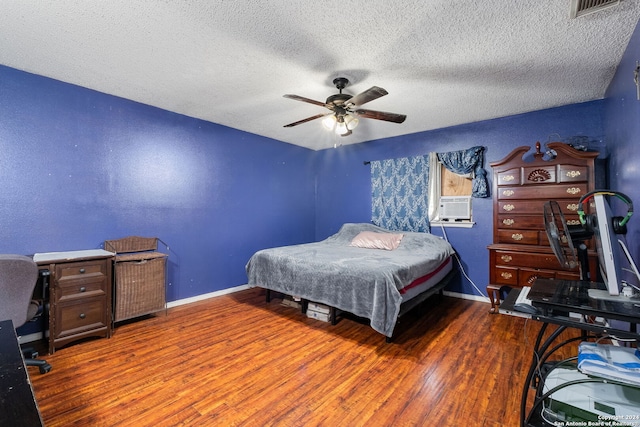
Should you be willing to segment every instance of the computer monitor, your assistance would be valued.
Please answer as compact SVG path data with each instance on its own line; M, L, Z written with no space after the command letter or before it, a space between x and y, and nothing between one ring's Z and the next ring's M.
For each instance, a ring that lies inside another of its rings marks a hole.
M622 271L622 257L620 253L620 246L614 230L612 218L613 218L609 204L603 194L596 194L594 198L596 219L595 217L594 232L601 276L607 287L609 295L616 296L620 294Z

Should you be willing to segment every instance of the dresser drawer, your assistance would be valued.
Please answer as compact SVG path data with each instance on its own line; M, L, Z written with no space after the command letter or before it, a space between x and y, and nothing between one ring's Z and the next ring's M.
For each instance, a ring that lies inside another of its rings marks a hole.
M502 215L498 215L498 221L497 228L502 229L528 229L539 230L544 227L544 219L543 215L512 215L504 214Z
M508 230L510 229L505 230L499 229L497 232L497 243L517 244L530 245L538 245L542 244L539 230ZM546 232L544 237L546 240Z
M518 285L518 268L516 267L513 268L509 267L496 266L494 270L495 274L495 278L493 278L492 282L497 284L504 285L511 285L513 286Z
M501 215L510 214L510 215L521 214L538 215L542 216L544 213L544 206L547 201L552 199L545 200L500 200L497 204L497 214ZM579 199L561 199L555 200L559 205L564 215L577 214L578 208L578 203Z
M492 278L492 283L502 285L523 287L524 286L531 286L537 278L548 278L570 280L579 280L579 273L567 271L559 271L547 269L535 269L519 267L513 267L495 266L495 277Z
M505 185L517 185L521 184L521 170L519 167L503 171L498 173L496 177L498 186Z
M539 199L539 201L573 198L578 199L588 192L586 183L568 184L528 186L499 186L497 195L499 200L532 199Z
M519 273L518 282L519 286L532 286L536 279L539 278L556 279L558 273L557 271L540 269L534 269L520 268ZM578 275L574 278L577 279Z
M497 205L498 210L497 214L529 214L542 215L543 211L544 201L536 200L527 201L525 200L500 200Z
M108 326L107 305L107 301L105 297L93 297L84 299L57 303L55 310L56 321L55 326L55 338L57 339L86 332L92 330L103 328Z
M536 166L524 166L522 169L523 185L536 185L553 184L557 182L556 175L556 167L552 165L545 165L543 166L540 165Z
M515 267L517 268L512 268L497 266L496 271L495 283L502 285L515 286L531 286L536 278L556 278L556 272L552 270L538 270Z
M544 214L536 215L515 215L503 214L498 216L497 228L502 229L530 229L539 230L545 228L544 221ZM582 225L577 214L564 214L567 225L575 226Z
M103 260L93 261L71 262L56 265L56 280L60 281L71 280L87 280L91 277L106 277L107 273L106 269L108 264Z
M569 165L565 164L558 165L558 171L559 169L557 180L559 183L568 182L587 182L589 178L589 168L586 166Z
M540 269L560 269L562 268L554 253L545 254L541 253L522 252L501 251L491 251L491 255L496 266L516 266Z

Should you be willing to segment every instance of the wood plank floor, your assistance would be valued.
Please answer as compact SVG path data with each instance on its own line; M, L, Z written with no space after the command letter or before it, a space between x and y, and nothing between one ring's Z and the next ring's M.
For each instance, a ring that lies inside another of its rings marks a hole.
M539 323L509 316L488 314L488 304L447 297L434 297L401 325L394 343L386 343L383 336L364 324L345 318L335 326L304 317L298 310L281 305L278 298L267 304L262 290L251 289L171 309L164 314L117 326L111 339L95 339L67 346L46 357L54 370L41 376L35 367L28 370L46 426L423 426L517 426L524 371L531 361L531 349Z

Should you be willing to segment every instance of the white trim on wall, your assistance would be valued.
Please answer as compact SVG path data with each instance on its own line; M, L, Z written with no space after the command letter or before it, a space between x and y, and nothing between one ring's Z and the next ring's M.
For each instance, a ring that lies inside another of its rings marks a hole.
M167 308L171 308L191 303L232 293L248 289L251 287L248 285L241 285L234 287L225 289L192 297L174 301L167 303Z

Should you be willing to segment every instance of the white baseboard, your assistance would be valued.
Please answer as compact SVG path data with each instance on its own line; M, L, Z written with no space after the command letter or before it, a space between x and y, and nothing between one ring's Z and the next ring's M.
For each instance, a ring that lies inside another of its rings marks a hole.
M174 301L167 303L167 308L170 308L179 306L208 299L244 290L251 288L247 285L241 285L239 286L225 289L205 294L199 295L192 297Z
M489 298L481 296L465 294L456 292L445 291L442 293L446 296L454 297L457 298L470 300L487 303L491 303L490 302Z
M192 297L167 303L167 308L176 307L182 305L191 303L228 294L252 288L247 284L239 286ZM457 298L470 300L487 303L491 303L487 297L465 294L456 292L444 291L444 295Z

